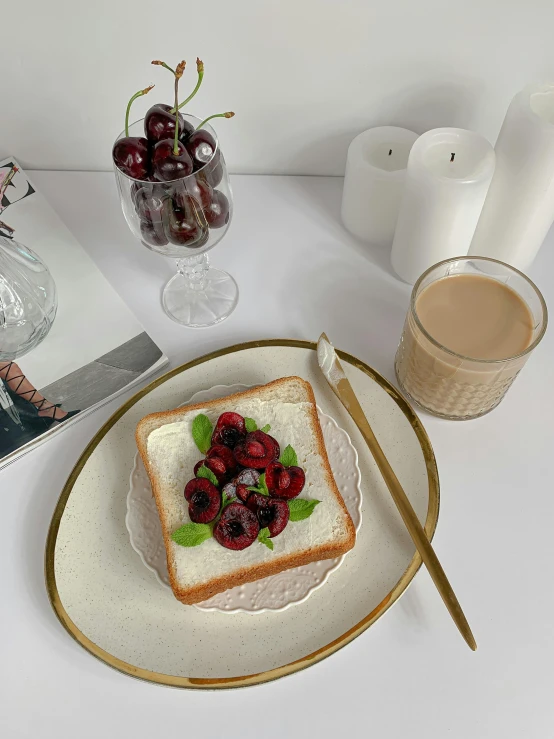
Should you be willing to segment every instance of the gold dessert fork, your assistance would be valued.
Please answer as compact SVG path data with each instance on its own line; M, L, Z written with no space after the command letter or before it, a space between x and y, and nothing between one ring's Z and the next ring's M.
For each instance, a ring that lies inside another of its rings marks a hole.
M463 637L471 649L476 651L477 645L465 616L441 565L407 496L393 470L376 437L346 376L334 348L323 332L318 341L318 363L331 388L350 415L364 438L372 454L414 543L434 582L450 614Z

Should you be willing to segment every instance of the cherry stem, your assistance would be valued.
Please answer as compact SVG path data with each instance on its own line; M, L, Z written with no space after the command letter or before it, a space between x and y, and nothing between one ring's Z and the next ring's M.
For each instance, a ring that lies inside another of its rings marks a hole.
M139 91L132 96L128 103L126 111L125 122L125 136L129 138L129 120L130 110L133 103L137 98L146 94L152 89L153 89L154 85L151 86Z
M178 91L179 81L183 74L185 67L185 62L184 60L178 64L175 73L175 101L174 103L176 111L178 110ZM176 157L179 153L179 114L176 112L175 115L175 128L174 145L173 152Z
M170 111L173 115L178 110L182 108L189 103L196 94L201 86L204 74L204 64L198 57L196 61L197 66L198 78L197 83L194 89L190 95L180 104Z
M204 120L197 126L196 130L198 130L203 127L206 123L214 118L230 118L234 117L235 113L233 112L224 112L226 113L216 114L210 116Z
M178 112L175 115L175 125L174 146L173 150L175 155L177 156L179 152L178 144L179 134L179 123ZM179 78L175 76L175 108L177 108L178 102L178 92Z
M158 60L153 60L150 64L161 66L165 68L175 75L175 70L168 66L165 62Z

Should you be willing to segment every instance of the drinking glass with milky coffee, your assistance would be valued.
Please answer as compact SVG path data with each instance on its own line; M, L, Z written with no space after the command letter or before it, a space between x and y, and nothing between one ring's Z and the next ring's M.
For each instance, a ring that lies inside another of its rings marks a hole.
M532 352L544 335L547 323L547 308L540 291L524 274L500 261L481 257L462 257L444 261L432 267L421 276L413 288L410 306L395 362L396 376L403 391L426 410L441 417L459 420L476 418L494 409L500 402Z

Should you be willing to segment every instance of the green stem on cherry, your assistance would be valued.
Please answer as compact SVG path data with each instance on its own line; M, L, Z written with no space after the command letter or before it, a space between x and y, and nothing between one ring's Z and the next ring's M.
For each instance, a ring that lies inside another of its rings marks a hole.
M129 135L129 120L130 110L133 103L135 99L148 93L155 85L151 85L151 86L139 91L132 96L128 103L126 111L125 122L125 136L128 137Z
M206 123L214 118L230 118L234 117L235 113L233 112L224 112L226 113L216 114L210 116L204 120L197 126L196 130L198 130L203 127Z
M183 74L186 64L184 60L177 65L175 72L175 101L174 105L176 110L178 109L178 91L179 81ZM176 157L179 153L179 123L178 112L175 115L175 128L174 145L173 152Z
M165 68L170 71L174 76L175 74L175 70L170 67L164 62L160 60L153 60L150 64L155 65L161 66Z
M204 74L204 65L202 61L197 57L196 63L197 65L198 78L197 83L194 89L190 95L182 103L175 107L171 110L171 114L175 114L177 110L182 108L189 103L196 94L201 86Z

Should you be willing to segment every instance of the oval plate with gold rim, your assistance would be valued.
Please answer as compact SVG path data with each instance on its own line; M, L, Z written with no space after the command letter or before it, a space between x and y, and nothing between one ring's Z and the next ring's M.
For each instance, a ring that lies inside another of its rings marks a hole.
M82 454L63 489L52 520L46 545L46 575L49 597L60 622L82 646L105 663L129 675L157 683L186 688L228 688L262 683L300 670L332 654L367 629L395 602L411 582L421 563L374 462L353 422L335 399L318 369L314 343L289 340L269 340L237 345L194 360L157 379L126 402L99 431ZM353 551L330 580L304 603L281 613L260 614L254 621L246 614L222 615L183 606L153 580L131 548L125 524L128 478L135 457L134 428L143 415L178 406L193 393L216 384L260 384L289 375L298 375L312 383L319 406L347 431L357 449L362 476L363 524ZM438 518L439 489L436 465L430 442L417 416L395 388L366 364L343 352L338 352L350 380L429 537L433 535Z

